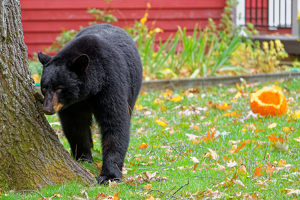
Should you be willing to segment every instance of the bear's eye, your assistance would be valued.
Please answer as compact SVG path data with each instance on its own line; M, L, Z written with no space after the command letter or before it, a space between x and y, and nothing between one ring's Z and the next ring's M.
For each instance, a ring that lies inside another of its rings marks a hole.
M64 86L62 85L58 85L54 87L55 91L59 90L63 90L64 88Z
M60 93L62 90L62 88L57 88L55 91L55 93Z

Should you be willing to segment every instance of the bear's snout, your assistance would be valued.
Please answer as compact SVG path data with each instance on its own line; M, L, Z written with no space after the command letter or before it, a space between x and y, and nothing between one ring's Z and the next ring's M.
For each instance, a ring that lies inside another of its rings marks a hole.
M50 92L52 93L46 93L43 105L43 112L48 115L52 115L59 111L60 111L60 110L63 106L63 104L58 102L58 98L56 93L54 92Z

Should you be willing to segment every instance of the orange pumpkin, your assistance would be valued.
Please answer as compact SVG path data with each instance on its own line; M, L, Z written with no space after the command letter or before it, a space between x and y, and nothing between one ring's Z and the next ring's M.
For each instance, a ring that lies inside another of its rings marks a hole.
M270 87L265 87L261 89L256 92L251 94L250 101L250 107L253 112L254 113L258 113L264 116L270 115L275 116L282 115L286 113L288 108L286 99L281 88L277 86L272 86Z

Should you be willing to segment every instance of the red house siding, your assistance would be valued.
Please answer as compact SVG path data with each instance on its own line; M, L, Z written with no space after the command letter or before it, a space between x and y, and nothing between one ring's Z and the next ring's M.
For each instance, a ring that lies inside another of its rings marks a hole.
M201 27L207 26L208 18L212 18L218 23L220 19L225 5L226 0L138 0L111 0L110 2L107 0L46 0L20 0L21 4L21 11L25 42L28 47L28 52L29 56L38 51L52 44L58 34L64 29L79 29L80 26L87 26L89 21L93 20L92 16L86 12L87 8L110 9L115 11L113 14L120 20L115 25L122 27L127 27L133 24L135 20L142 18L145 12L148 1L151 5L147 23L151 26L152 22L155 21L155 26L161 28L165 31L160 37L165 38L171 34L176 32L178 26L185 27L191 32L197 23Z

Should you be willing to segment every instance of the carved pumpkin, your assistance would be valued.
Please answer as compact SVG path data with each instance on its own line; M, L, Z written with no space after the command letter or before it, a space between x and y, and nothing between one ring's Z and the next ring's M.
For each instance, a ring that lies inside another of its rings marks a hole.
M287 107L287 102L283 92L280 87L276 86L271 86L273 87L265 87L261 89L256 92L251 94L250 101L250 107L253 112L254 113L258 113L264 116L270 115L275 116L282 115L286 113L288 108Z

